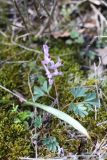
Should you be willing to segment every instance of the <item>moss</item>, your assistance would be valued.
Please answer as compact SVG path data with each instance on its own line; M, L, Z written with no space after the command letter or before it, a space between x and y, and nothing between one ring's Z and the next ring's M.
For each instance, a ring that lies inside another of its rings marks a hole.
M14 123L14 119L16 115L15 114L10 112L11 111L6 111L2 109L0 109L0 159L3 160L7 159L8 160L18 160L18 157L28 156L34 151L31 149L30 138L30 134L28 130L21 124L16 124Z
M1 11L0 18L0 28L6 29L7 27L7 25L9 21L8 22L9 13L9 9L10 5L9 4L2 1L0 5L0 13Z
M80 60L78 57L78 50L71 47L70 48L66 47L62 42L58 44L51 44L51 48L50 53L53 59L56 60L59 55L64 65L60 68L64 75L55 78L55 84L58 94L59 100L59 109L66 112L68 108L68 104L73 100L73 96L71 95L70 90L72 87L79 86L83 84L89 86L96 85L94 84L99 83L94 79L87 80L86 77L87 77L80 69ZM29 64L32 61L36 60L36 55L31 52L25 51L14 46L7 46L1 45L0 48L1 60L22 61L29 60L31 61L28 63L21 64L17 63L13 64L2 64L0 70L0 83L12 90L16 90L23 94L27 98L31 98L28 87L28 80ZM25 156L30 155L31 152L30 147L30 143L28 134L26 130L23 125L15 124L11 114L1 110L1 115L5 117L1 119L1 129L0 133L1 143L0 143L2 150L2 159L10 159L14 160L18 156ZM71 152L75 153L79 152L79 149L81 145L81 138L75 139L69 137L67 132L68 128L66 128L56 117L51 117L51 121L47 123L49 128L42 127L40 131L40 140L43 139L44 133L54 136L58 139L60 146L64 148L66 153ZM94 112L87 117L83 119L78 117L78 118L71 112L70 115L80 121L89 131L93 141L90 141L86 144L84 143L81 149L81 153L82 152L90 151L94 141L101 140L104 136L107 130L106 131L107 125L101 126L97 126L97 123L101 122L106 120L107 115L104 108L106 106L107 102L105 101L104 105L100 111L99 109L98 116L97 120L94 119ZM0 91L0 95L2 98L2 108L4 107L3 102L6 101L7 108L11 102L15 101L15 103L18 103L14 97L4 91ZM40 144L38 147L39 155L44 156L51 157L56 154L50 152ZM49 104L50 106L51 101L48 97L44 97L38 100L39 103ZM43 55L40 55L39 59L37 63L39 67L41 67L41 59L43 59ZM54 86L50 94L55 98L55 89ZM40 68L40 73L41 74L45 75L44 71ZM71 133L76 133L74 129L70 129ZM31 74L38 74L34 69ZM107 91L107 84L104 89L105 94ZM38 85L35 82L34 85ZM7 40L2 40L7 42ZM38 112L38 114L40 113L42 112ZM10 117L8 121L8 117Z
M52 122L50 128L48 132L46 130L46 133L48 133L51 135L56 137L57 138L60 145L60 146L64 148L66 154L70 152L82 154L80 153L88 152L88 154L91 150L94 142L94 144L96 144L96 140L101 141L105 135L107 126L97 126L98 123L103 121L106 120L107 114L104 110L104 106L102 109L98 110L97 120L94 119L94 112L90 113L89 116L84 118L85 119L78 117L78 118L71 113L71 116L75 118L88 129L90 135L92 139L93 140L82 143L81 140L82 142L82 138L74 139L76 138L71 138L71 142L70 139L64 131L65 130L67 130L62 123L60 126L59 122L60 123L56 118L52 118ZM68 105L73 99L72 95L70 93L70 88L78 85L80 86L83 82L84 80L84 85L91 87L92 85L99 84L99 81L95 79L85 79L86 75L81 71L79 69L79 65L76 60L73 56L69 55L69 56L61 58L64 64L64 66L61 70L63 71L64 75L56 78L55 83L57 89L58 95L59 93L60 110L67 111ZM43 154L46 155L50 154L49 152L45 152L43 149ZM71 130L72 134L76 132L73 129ZM58 52L58 55L62 52L61 49L59 54ZM52 51L54 54L54 49ZM68 48L67 51L69 50L70 53L70 51ZM66 53L66 48L65 51Z
M0 83L4 86L10 89L11 90L18 90L16 91L20 92L26 96L30 97L29 96L28 82L28 78L29 66L30 62L35 60L37 56L37 55L32 52L27 51L19 48L20 47L12 46L13 45L8 46L4 45L4 43L8 43L8 40L6 39L2 39L0 40L4 42L3 43L0 47L1 62L0 65ZM13 97L4 91L0 89L0 94L3 100L4 99L9 100L11 96L11 98ZM30 61L27 63L18 63L18 61ZM10 63L13 62L15 63ZM3 64L2 62L3 60Z

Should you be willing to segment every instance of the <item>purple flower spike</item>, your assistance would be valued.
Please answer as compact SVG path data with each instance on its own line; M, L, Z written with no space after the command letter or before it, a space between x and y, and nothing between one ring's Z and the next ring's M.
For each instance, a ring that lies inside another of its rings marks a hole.
M49 56L49 47L45 44L44 46L43 44L43 49L44 53L48 58Z
M50 85L52 85L54 81L54 77L59 75L63 75L61 74L63 73L58 71L58 67L62 66L60 58L58 58L58 60L56 64L55 64L53 60L51 60L49 53L49 48L46 44L44 45L43 46L44 56L44 60L42 62L43 67L44 66L48 80Z
M43 45L44 57L44 61L41 62L44 64L48 64L50 62L50 58L49 55L50 57L49 52L49 47L47 45Z

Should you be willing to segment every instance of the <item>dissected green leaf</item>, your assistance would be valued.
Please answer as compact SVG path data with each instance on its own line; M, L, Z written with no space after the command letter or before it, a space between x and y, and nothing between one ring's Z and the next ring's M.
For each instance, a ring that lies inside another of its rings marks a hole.
M39 98L45 95L45 94L42 89L38 87L34 87L34 97L35 101Z
M47 81L44 81L43 86L41 88L42 90L48 94L49 94L49 92L51 88L51 86L48 86L48 85Z
M43 144L46 145L49 150L55 152L58 150L59 144L56 139L55 137L47 137L49 138L45 138L43 141Z
M41 116L40 116L36 117L36 118L34 122L34 124L36 128L40 128L42 125L42 120Z
M73 88L71 91L73 95L75 98L75 99L80 97L84 97L84 100L75 104L71 102L70 107L69 105L68 111L72 111L76 114L82 117L86 117L84 116L88 115L88 112L93 110L92 106L99 106L99 102L95 92L89 93L85 92L87 91L87 89L78 87L79 88Z
M74 41L79 44L83 44L84 42L83 36L82 38L81 36L79 37Z
M68 110L70 110L74 112L76 114L82 117L84 117L89 114L88 113L86 110L87 109L83 103L79 103L75 105L74 103L71 103Z
M96 53L90 50L87 54L88 57L92 60L94 60L96 55Z
M55 108L50 107L42 104L30 102L28 101L26 101L25 104L27 105L31 105L35 107L39 108L49 113L50 113L60 119L64 121L75 128L76 129L83 134L89 138L90 138L88 133L86 129L76 120L70 116L63 112Z
M75 113L76 107L76 105L75 104L71 102L69 107L68 110L68 111L72 111L72 109Z
M40 88L45 92L49 91L48 90L48 86L47 81L44 81L43 86Z
M87 93L86 98L85 96L85 101L93 101L91 100L96 99L96 93L94 92L92 93Z
M51 86L48 86L48 85L47 81L44 81L41 87L34 87L34 96L33 97L35 101L39 98L45 96L43 95L49 94L49 92L51 88Z
M71 89L71 92L75 98L82 97L86 96L86 93L87 89L82 87L77 87L79 88L75 88Z
M73 39L75 39L79 37L79 33L77 31L73 31L70 33L70 37Z
M29 119L31 116L32 118L32 112L28 111L22 111L24 112L20 112L19 111L18 116L17 118L22 122Z
M76 108L75 113L80 116L83 117L84 117L89 114L88 113L86 110L87 108L83 105L85 104L79 103Z
M93 106L99 106L99 102L97 97L96 99L90 100L92 101L88 101L86 102Z
M96 93L88 93L85 98L84 101L84 102L94 106L97 105L98 105L98 97L97 99Z

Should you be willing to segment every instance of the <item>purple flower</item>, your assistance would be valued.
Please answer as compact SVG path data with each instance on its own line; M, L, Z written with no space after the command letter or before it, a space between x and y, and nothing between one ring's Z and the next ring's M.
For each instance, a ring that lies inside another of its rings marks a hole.
M44 46L43 44L43 49L44 53L48 58L49 56L49 47L45 44Z
M52 85L54 81L54 77L60 75L62 75L62 72L59 72L58 69L61 65L62 66L60 58L58 58L56 65L53 60L51 60L49 53L49 48L46 44L44 45L43 46L44 56L44 60L42 61L42 65L43 65L46 72L47 77L50 85Z
M47 45L43 45L44 57L44 61L41 62L44 64L48 64L50 61L51 60L49 56L50 56L49 53L49 47Z

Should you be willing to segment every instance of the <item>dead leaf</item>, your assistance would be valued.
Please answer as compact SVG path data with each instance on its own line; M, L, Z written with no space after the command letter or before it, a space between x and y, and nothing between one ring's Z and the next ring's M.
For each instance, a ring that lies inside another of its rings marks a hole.
M61 37L61 38L65 37L69 37L70 36L70 32L68 31L63 31L65 32L61 31L57 31L59 32L53 32L52 35L55 39L56 37L56 39Z
M89 28L90 29L96 27L95 24L89 23L85 23L84 26L85 28Z

